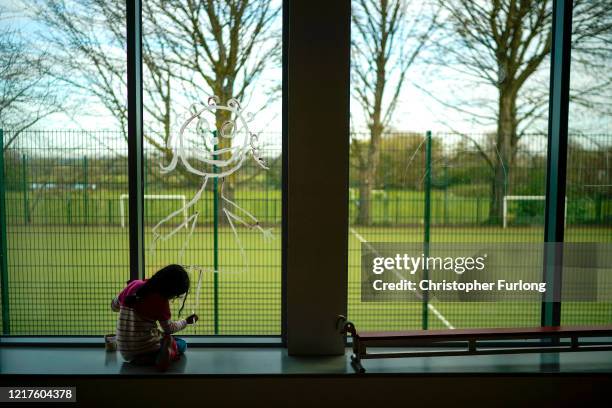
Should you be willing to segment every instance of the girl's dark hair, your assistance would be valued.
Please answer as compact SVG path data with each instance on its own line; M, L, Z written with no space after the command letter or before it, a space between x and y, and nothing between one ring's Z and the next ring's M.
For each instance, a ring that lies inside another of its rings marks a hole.
M190 281L189 276L185 269L181 266L176 264L171 264L159 270L138 289L135 294L126 297L125 302L126 306L131 306L140 301L150 294L156 293L167 299L172 299L185 294L181 307L179 310L179 317L183 309L190 286Z

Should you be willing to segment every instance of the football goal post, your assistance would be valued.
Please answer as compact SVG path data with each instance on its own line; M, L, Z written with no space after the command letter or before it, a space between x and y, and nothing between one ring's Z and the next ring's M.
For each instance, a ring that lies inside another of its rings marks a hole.
M183 214L184 220L187 220L188 216L187 208L185 208L186 204L186 195L144 195L144 200L174 200L181 201L183 209ZM129 198L129 194L122 194L120 197L120 215L121 227L125 228L126 213L125 210L125 201Z
M545 201L545 196L527 196L511 195L507 195L509 196L504 196L503 201L503 228L507 228L508 224L508 201ZM567 196L565 199L565 206L564 223L567 219Z

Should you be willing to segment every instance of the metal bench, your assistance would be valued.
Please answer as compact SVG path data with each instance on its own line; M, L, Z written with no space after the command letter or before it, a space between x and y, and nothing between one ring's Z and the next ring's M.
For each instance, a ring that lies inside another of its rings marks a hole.
M360 361L367 359L444 356L457 356L503 354L588 351L607 351L612 350L612 339L608 338L596 343L586 343L581 339L599 337L612 337L612 325L598 326L560 326L517 328L467 329L439 330L392 331L376 332L359 332L353 323L340 316L338 321L339 330L344 334L351 334L353 343L352 366L358 373L364 373L365 369ZM448 345L447 349L439 350L394 352L368 352L368 347L390 347L443 346ZM478 342L496 340L550 340L537 346L515 345L494 346L496 345L479 346ZM569 339L569 342L561 343L559 339Z

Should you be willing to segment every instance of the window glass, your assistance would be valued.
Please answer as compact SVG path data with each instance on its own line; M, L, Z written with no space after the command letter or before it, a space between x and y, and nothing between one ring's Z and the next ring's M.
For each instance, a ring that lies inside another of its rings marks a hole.
M576 242L608 244L612 241L612 122L612 114L610 102L612 95L612 84L610 80L612 48L610 49L612 12L605 1L594 1L585 3L576 3L573 12L573 20L570 81L569 131L568 150L565 237L565 242ZM595 302L563 302L562 307L562 324L610 324L612 317L612 305L608 302L593 301ZM599 253L593 257L601 259L603 254Z
M127 193L127 163L125 74L125 18L114 2L29 0L20 2L0 2L0 126L3 130L4 177L6 213L0 215L0 222L5 223L8 252L4 281L9 296L2 299L5 335L99 335L115 331L116 316L110 312L110 301L129 279L128 232L121 224L128 224L127 211L123 212L120 196Z
M280 335L281 269L281 57L282 21L281 0L193 2L175 0L143 2L143 19L145 147L145 197L146 275L150 276L163 266L172 263L180 263L188 269L191 277L191 290L186 300L183 316L196 312L201 319L199 324L188 328L187 334L256 335ZM173 157L178 159L176 167L165 173L162 168L171 165ZM182 303L177 301L173 308L173 315L177 316ZM213 166L212 160L226 163ZM184 150L181 154L179 145L182 141ZM202 194L190 205L200 190ZM266 164L257 163L257 156Z
M422 299L412 293L403 301L364 302L361 296L361 246L377 242L431 243L517 243L542 242L543 237L552 1L532 2L494 2L353 0L352 5L352 61L351 152L349 256L349 316L361 329L397 329L523 326L539 325L541 302L463 302L433 301L425 305ZM432 131L431 141L426 137L427 131Z

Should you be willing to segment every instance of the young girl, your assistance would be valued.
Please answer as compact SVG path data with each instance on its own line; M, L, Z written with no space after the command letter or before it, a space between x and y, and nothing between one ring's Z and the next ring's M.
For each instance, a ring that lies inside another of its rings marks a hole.
M125 360L137 363L146 364L155 363L160 370L165 371L171 362L179 359L186 349L186 341L170 335L183 329L189 324L193 324L198 320L198 316L194 314L189 316L185 319L173 321L170 314L169 300L176 298L183 297L182 305L179 311L179 316L183 309L190 284L189 276L182 266L173 264L164 267L149 279L131 281L112 302L111 306L112 310L119 313L117 325L117 341L118 349ZM157 321L163 331L158 330Z

